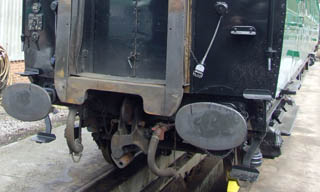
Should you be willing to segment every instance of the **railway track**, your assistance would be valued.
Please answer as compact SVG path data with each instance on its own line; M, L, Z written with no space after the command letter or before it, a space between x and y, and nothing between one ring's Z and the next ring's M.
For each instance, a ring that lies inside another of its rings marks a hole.
M209 191L207 192L216 191L226 191L226 185L223 164L222 160L217 158L198 154L192 154L179 152L177 154L164 157L158 158L157 162L162 168L168 165L175 168L179 172L179 177L173 178L158 177L150 172L147 166L146 158L143 155L137 158L135 163L133 163L124 169L118 169L112 166L105 172L88 183L85 184L76 190L76 192L85 192L102 191L115 192L124 191L137 192L141 191L146 192L154 192L158 191L164 192L179 191L202 191L200 192Z

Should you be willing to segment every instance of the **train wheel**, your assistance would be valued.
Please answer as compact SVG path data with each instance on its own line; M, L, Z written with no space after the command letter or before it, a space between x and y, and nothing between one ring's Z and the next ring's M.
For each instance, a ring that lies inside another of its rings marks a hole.
M107 142L109 143L105 146L101 146L100 149L104 158L106 161L107 162L111 164L115 164L111 156L111 152L110 141Z
M92 134L93 139L96 143L101 151L101 152L103 156L107 163L114 164L114 161L112 160L111 153L111 141L112 135L116 132L118 124L119 123L112 123L112 119L105 117L100 118L94 117L93 116L90 120L90 125L88 126L88 130L93 133Z
M102 137L103 139L100 140L100 149L104 158L106 161L107 162L111 164L115 164L114 160L112 159L111 152L112 154L111 147L111 139L112 135L116 132L117 128L117 124L112 124L110 121L107 126L108 127L110 128L104 130Z

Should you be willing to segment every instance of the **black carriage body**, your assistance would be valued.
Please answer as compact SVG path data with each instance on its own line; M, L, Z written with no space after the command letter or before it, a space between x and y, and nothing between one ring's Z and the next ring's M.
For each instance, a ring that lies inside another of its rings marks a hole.
M274 10L270 7L270 1L259 0L255 1L245 0L237 1L225 1L228 5L229 9L228 13L223 17L216 39L206 61L206 70L203 79L194 78L191 73L191 89L193 93L202 93L216 95L238 96L242 97L247 94L263 94L275 97L279 70L280 66L286 7L286 0L275 1ZM219 19L219 16L215 10L214 3L209 0L200 0L195 2L194 11L193 48L196 58L201 59L207 49ZM268 69L268 58L272 59L271 69ZM191 59L194 64L190 66L192 73L196 63ZM270 53L269 48L275 52ZM245 33L240 33L242 29ZM273 17L274 21L270 21ZM268 37L271 34L272 38Z
M82 42L88 43L91 42L91 37L94 37L92 49L83 46L80 54L84 52L89 51L92 55L93 59L89 68L81 70L81 67L77 68L82 72L88 72L107 75L127 77L164 80L166 72L167 25L168 21L168 1L163 2L155 0L147 1L134 1L130 0L116 1L96 1L86 1L86 12L89 16L85 19L85 28L94 22L93 26L94 30L92 32L86 31L88 35ZM95 10L87 9L87 7L95 7ZM88 67L87 61L81 65ZM94 21L90 20L93 15Z
M23 44L23 48L25 55L25 66L26 70L23 76L33 77L32 80L42 86L48 86L50 83L52 86L54 76L55 52L55 32L56 28L55 21L55 11L52 10L50 6L53 1L41 1L41 3L36 2L33 0L23 0L23 19L22 34L21 39Z
M208 0L194 1L178 1L181 5L178 16L169 16L175 14L175 4L173 0L168 2L152 1L70 1L71 4L62 1L59 6L62 10L53 10L50 6L53 1L41 2L41 8L39 13L32 13L33 0L26 0L24 8L24 24L23 35L26 63L26 75L32 76L34 80L39 79L52 83L55 73L64 69L64 80L70 76L84 76L100 78L96 75L104 75L129 82L134 81L156 84L162 84L171 89L184 89L184 93L242 97L247 94L263 96L257 98L266 98L275 97L281 57L286 4L284 0L276 1L272 13L269 1L224 1L228 6L228 13L223 17L215 40L205 63L206 70L202 79L196 78L192 74L198 61L202 59L208 47L220 17L215 6L217 2ZM39 16L42 28L30 30L31 15ZM67 103L68 98L63 98L67 91L67 85L60 91L56 81L57 92L63 102ZM172 111L176 110L183 97L180 93ZM271 71L268 67L268 57L272 60ZM245 33L234 33L236 29L243 32ZM72 104L80 104L84 100L79 101ZM277 18L271 23L270 18ZM248 33L251 29L255 34ZM55 53L56 42L58 47ZM168 84L177 84L173 86Z

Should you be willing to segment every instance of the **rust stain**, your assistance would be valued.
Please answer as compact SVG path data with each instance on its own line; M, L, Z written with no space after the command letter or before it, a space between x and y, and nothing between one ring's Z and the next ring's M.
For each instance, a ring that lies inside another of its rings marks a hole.
M68 82L67 97L66 102L72 104L76 104L80 105L84 102L86 92L88 89L93 90L108 91L115 92L132 94L141 96L143 100L144 109L146 113L156 115L165 115L165 113L162 109L164 102L164 86L156 84L144 84L128 82L124 83L120 81L100 80L90 78L76 77L71 77Z
M184 10L184 0L169 0L169 12L179 12Z
M186 85L189 85L184 87L184 92L189 93L190 91L190 60L191 56L190 53L192 42L192 4L192 0L188 0L187 3L186 16L187 20L186 25L186 37L185 42L186 40L185 47L185 52L184 65L185 63L184 70L184 80Z
M64 73L63 68L61 71L60 69L57 73L56 71L56 76L62 78L64 77Z
M63 3L69 6L71 6L71 4L72 0L62 0L61 5Z
M67 101L67 103L72 104L77 104L77 102L72 98L68 98Z

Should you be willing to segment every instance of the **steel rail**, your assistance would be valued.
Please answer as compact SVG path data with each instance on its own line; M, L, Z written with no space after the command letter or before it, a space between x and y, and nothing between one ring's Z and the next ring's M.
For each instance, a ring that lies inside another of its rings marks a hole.
M118 169L114 166L110 166L110 169L109 169L105 172L88 183L84 185L80 188L75 191L76 192L84 192L88 191L91 187L95 185L100 181L106 177L113 172L117 170Z

